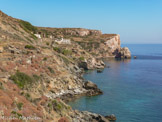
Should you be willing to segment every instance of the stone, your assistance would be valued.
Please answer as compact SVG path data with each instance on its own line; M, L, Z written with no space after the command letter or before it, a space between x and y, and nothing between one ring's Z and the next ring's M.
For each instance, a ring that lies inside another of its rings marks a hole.
M97 73L102 73L103 71L103 69L99 69L98 68Z
M81 61L83 62L79 62L78 66L81 68L85 69L83 70L88 70L88 65L86 61Z
M88 81L84 83L84 87L87 89L97 89L97 85L90 81Z
M131 57L131 53L128 47L124 47L119 50L120 49L118 49L114 52L116 60L117 59L130 59Z
M113 114L109 115L104 117L110 121L115 121L116 120L116 116Z
M121 48L121 54L123 57L123 58L127 59L131 58L131 53L128 47L123 47L125 48Z

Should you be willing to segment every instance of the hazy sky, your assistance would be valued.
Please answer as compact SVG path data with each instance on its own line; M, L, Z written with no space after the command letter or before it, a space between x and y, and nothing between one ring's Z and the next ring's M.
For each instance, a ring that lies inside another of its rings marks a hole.
M122 43L162 43L162 0L0 0L0 10L11 16L25 20L30 22L34 25L38 26L55 27L76 27L101 30L104 33L115 33L120 34Z

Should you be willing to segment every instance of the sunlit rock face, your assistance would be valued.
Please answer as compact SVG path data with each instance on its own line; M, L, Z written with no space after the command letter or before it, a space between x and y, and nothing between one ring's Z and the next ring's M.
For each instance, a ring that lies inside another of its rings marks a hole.
M123 47L122 49L121 47L121 52L122 58L128 59L131 58L131 53L128 47Z
M110 49L110 52L114 52L116 49L120 49L120 35L118 34L115 36L114 36L110 39L105 42L106 46Z

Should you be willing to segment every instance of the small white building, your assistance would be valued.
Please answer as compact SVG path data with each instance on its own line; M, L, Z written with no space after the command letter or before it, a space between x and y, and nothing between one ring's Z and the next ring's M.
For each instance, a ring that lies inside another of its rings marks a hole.
M39 34L34 34L37 38L41 39L41 35Z
M60 39L56 39L55 42L57 42L59 44L71 44L71 40L70 39L66 39L62 38Z

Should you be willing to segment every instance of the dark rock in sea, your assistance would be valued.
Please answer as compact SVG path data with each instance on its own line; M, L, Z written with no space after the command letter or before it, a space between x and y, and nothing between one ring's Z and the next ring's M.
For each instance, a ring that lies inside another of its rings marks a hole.
M90 81L86 81L84 84L85 89L97 89L97 85Z
M103 69L99 69L98 68L97 73L102 73L103 71Z
M106 116L104 117L110 121L115 121L116 120L116 116L113 114L111 115Z
M74 122L111 122L103 116L99 114L92 113L87 111L80 111L82 112L75 110L75 115L73 119Z
M102 94L104 93L97 87L97 85L90 81L87 81L85 82L83 87L87 90L87 93L85 93L89 96L92 96Z

